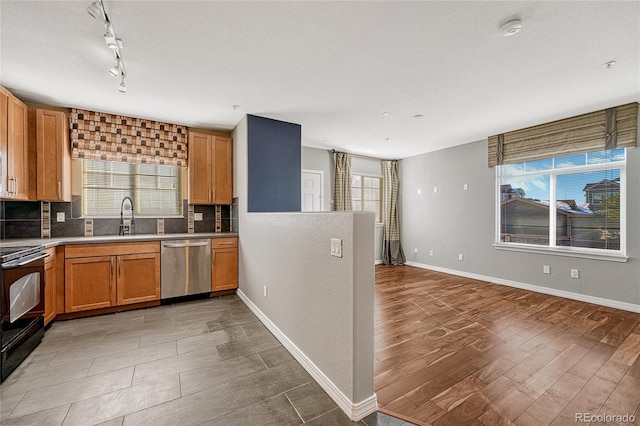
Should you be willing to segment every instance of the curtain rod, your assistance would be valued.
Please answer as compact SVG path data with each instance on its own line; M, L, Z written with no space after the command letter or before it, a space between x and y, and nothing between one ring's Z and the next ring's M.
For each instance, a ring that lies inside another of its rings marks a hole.
M380 158L368 156L357 154L349 153L352 157L356 157L366 159L368 159L382 161L385 160ZM347 153L343 151L338 151L334 149L327 150L332 153L336 153L340 152Z

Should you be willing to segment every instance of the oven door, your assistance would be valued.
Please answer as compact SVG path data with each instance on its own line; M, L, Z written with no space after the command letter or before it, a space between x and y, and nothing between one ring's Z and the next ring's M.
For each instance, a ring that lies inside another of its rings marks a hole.
M29 328L33 322L44 315L44 262L42 258L21 266L2 270L1 326L2 336L2 347L4 348L23 331Z

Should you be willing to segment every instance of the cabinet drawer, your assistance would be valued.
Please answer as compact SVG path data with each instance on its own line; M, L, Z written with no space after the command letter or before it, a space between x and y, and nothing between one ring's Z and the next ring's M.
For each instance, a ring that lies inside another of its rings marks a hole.
M132 254L149 253L160 253L160 241L154 242L125 242L119 243L97 244L67 245L65 251L65 257L68 258L118 255Z
M231 248L238 247L238 238L232 237L228 238L216 238L212 239L211 244L212 249L221 248Z

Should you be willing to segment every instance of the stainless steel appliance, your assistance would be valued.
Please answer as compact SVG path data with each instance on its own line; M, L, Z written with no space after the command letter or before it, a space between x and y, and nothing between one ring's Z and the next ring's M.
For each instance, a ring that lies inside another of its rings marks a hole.
M0 361L0 382L4 381L9 375L31 352L40 342L44 334L44 258L48 256L40 247L1 247L0 252L1 271L0 276L0 312L1 316L0 329L1 350Z
M210 240L196 239L178 240L162 241L161 246L161 299L166 299L186 296L207 293L211 292L211 247Z

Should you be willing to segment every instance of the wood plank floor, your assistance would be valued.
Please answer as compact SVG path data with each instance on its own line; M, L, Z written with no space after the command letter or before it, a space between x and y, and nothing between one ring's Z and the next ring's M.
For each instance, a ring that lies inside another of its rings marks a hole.
M635 415L635 422L609 423L640 425L640 314L624 311L407 266L377 266L375 293L375 386L380 410L417 424L432 425L576 425L576 412L597 415Z

